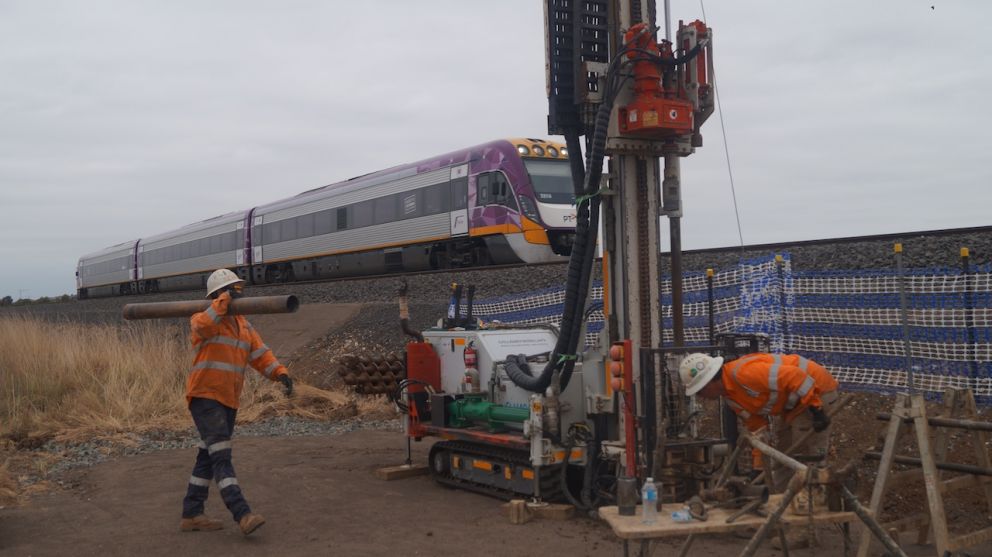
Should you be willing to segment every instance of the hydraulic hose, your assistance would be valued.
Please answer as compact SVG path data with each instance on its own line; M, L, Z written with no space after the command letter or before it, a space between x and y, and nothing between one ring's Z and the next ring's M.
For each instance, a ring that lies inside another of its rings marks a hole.
M589 203L578 202L576 232L569 263L560 335L548 363L543 371L537 376L519 367L518 360L508 360L505 366L508 375L513 382L525 390L541 393L550 385L555 371L561 370L560 390L567 388L575 364L574 357L578 346L585 306L595 253L596 241L598 235L599 201L596 195L601 180L607 132L613 101L612 97L600 105L596 116L595 129L587 157L587 168L580 181L573 177L577 198L592 196ZM570 150L570 158L578 153L573 150L578 143L577 135L565 138Z

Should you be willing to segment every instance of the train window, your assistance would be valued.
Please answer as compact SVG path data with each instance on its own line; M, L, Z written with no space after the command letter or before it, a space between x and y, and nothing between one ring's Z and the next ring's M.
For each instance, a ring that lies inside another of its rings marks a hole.
M575 199L569 162L565 161L526 160L525 166L529 174L538 201L546 203L565 204L573 204Z
M512 209L517 210L517 204L511 187L504 174L500 172L494 172L491 184L493 202L503 205Z
M347 207L341 207L336 210L336 229L340 231L348 228L348 214Z
M297 239L297 223L295 218L288 218L278 222L280 222L280 232L282 241L287 241Z
M190 245L187 241L179 245L179 259L186 259L190 258Z
M452 210L467 209L467 187L468 177L462 177L451 181L450 185L451 189L451 206Z
M315 222L314 235L322 235L330 233L334 230L334 218L336 209L329 209L315 213Z
M426 215L438 214L444 212L444 207L447 196L447 192L442 191L438 186L430 186L424 189L424 195L425 199L424 204Z
M401 194L400 201L400 206L401 218L414 218L423 215L423 204L422 200L423 194L421 190L417 190L417 191Z
M396 221L396 208L397 200L395 196L391 195L374 199L374 224L381 224Z
M314 236L314 213L299 216L297 219L297 238L304 238Z
M271 222L264 225L263 235L264 243L267 244L273 244L282 241L280 222Z
M482 206L487 205L490 201L490 197L489 193L490 189L491 173L486 173L484 174L480 174L477 178L477 199L476 206Z
M352 228L358 228L373 225L373 219L374 207L372 199L353 204L352 217L353 217Z
M219 236L219 252L229 252L235 250L237 247L238 241L238 234L236 231L223 234Z
M209 238L209 250L205 253L213 254L233 249L233 246L228 247L224 245L228 239L228 234L224 234L220 235L216 235Z

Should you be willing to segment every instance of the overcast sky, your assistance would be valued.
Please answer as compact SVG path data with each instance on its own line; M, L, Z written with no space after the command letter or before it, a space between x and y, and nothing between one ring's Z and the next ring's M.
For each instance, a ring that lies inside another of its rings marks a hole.
M501 137L547 137L544 63L543 4L540 0L344 2L318 1L0 1L0 295L33 297L73 292L76 260L84 253L298 193L313 187ZM704 6L715 37L715 61L746 244L991 224L990 166L992 34L988 32L992 1L777 1L708 0ZM683 163L685 249L738 244L719 120L715 114L704 127L705 146ZM672 2L673 20L702 18L699 1Z

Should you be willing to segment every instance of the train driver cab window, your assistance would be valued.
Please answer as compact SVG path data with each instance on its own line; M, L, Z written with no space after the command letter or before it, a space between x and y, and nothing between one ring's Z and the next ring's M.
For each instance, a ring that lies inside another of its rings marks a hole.
M511 187L503 172L493 172L490 186L493 202L505 206L517 211L517 204Z
M487 205L491 202L490 195L491 173L486 173L484 174L480 174L477 178L477 206L483 206Z

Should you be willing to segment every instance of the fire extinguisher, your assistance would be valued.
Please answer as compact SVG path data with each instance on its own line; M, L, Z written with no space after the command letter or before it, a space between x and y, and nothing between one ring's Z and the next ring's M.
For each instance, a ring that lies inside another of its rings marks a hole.
M480 392L480 384L479 373L477 369L477 352L474 346L474 342L470 341L463 350L463 360L465 368L465 373L463 385L463 392L470 393L476 393Z

